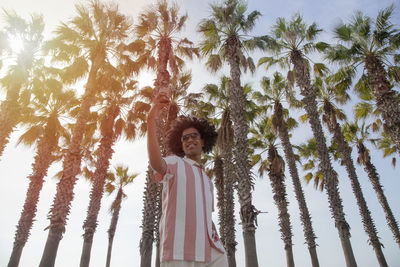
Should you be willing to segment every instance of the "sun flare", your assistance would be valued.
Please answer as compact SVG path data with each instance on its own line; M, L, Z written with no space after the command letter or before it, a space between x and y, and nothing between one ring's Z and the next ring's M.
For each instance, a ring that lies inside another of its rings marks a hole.
M24 43L21 37L13 35L8 38L8 42L11 50L15 53L18 53L22 51L24 47Z

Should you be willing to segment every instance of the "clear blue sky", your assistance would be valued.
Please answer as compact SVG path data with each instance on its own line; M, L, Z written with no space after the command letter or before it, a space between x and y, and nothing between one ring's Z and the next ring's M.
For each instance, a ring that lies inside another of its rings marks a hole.
M141 172L134 184L127 188L128 199L124 200L113 248L112 265L120 267L131 266L138 266L140 261L139 244L141 233L142 199L147 161L146 143L143 139L134 143L118 143L112 162L128 165L131 172ZM254 34L266 34L278 16L289 18L297 11L303 15L306 22L311 23L315 21L325 30L323 38L329 40L332 29L341 20L346 21L357 9L375 18L379 9L389 6L392 2L387 0L347 1L314 1L259 1L249 0L249 12L257 8L263 15L255 27ZM24 200L28 182L26 178L30 173L34 154L30 149L14 146L21 131L16 131L0 160L0 173L4 183L0 188L0 208L2 215L0 222L0 266L6 266L11 252L15 229ZM273 202L269 179L257 179L253 199L255 206L259 209L269 213L259 215L256 236L258 255L260 266L286 266L286 260L277 220L277 209ZM343 254L337 232L329 211L326 194L314 190L312 186L303 184L306 198L313 220L318 246L317 251L321 266L330 267L345 266ZM82 224L86 216L90 184L80 179L75 188L75 196L65 235L60 244L57 257L56 267L78 266L82 247ZM358 266L367 267L379 266L372 248L368 245L354 197L344 169L335 162L335 168L339 174L339 186L348 222L351 227L351 241ZM54 165L50 170L42 191L35 223L29 240L23 252L20 267L38 266L48 234L44 229L48 224L47 215L55 193L56 180L52 176L61 169L60 165ZM0 8L13 9L19 14L27 18L30 13L42 13L46 22L46 30L49 34L59 23L75 15L73 1L32 0L2 0ZM357 170L364 194L370 209L384 247L383 251L390 266L400 266L400 252L386 224L385 217L365 172L358 165ZM400 198L398 194L400 187L399 167L393 169L388 159L383 160L380 152L373 152L373 160L381 177L382 183L396 219L400 221ZM293 229L294 257L296 266L303 267L311 265L300 222L298 209L289 174L287 173L287 191L290 204L289 209ZM91 266L96 267L105 265L107 245L107 231L110 221L108 210L112 197L104 199L99 219L99 226L95 235L92 251ZM184 34L197 42L200 37L196 32L196 26L200 19L206 17L210 10L206 1L178 0L181 10L189 13L189 20ZM219 76L212 76L204 70L203 63L196 60L188 66L193 69L193 83L190 90L196 92L208 82L217 82ZM123 13L135 17L146 4L145 0L118 1ZM236 255L238 266L244 266L244 256L241 229L239 224L237 230L238 250ZM261 67L254 76L244 75L243 82L250 82L256 89L260 77L266 73ZM312 134L303 128L294 133L293 141L296 145ZM395 10L392 21L400 28L400 5ZM145 75L139 82L143 85L150 84L155 76ZM261 54L255 54L256 62ZM229 74L222 71L217 75ZM215 213L214 222L218 221Z

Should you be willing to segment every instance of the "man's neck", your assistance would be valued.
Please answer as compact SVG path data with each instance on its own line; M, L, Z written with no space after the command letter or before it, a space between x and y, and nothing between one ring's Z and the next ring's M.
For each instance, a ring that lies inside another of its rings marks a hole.
M186 157L192 160L197 162L197 163L201 164L201 155L190 156L186 155Z

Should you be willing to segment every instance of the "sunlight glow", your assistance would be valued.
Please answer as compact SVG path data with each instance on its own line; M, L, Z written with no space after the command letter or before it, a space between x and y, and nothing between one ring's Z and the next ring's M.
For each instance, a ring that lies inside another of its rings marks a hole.
M24 47L24 43L21 37L17 35L11 35L13 36L9 36L8 40L9 46L13 52L18 54L18 53L22 51Z

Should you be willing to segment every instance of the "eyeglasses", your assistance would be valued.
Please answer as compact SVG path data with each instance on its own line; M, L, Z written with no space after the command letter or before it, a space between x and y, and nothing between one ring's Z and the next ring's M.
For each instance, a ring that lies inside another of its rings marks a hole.
M188 141L190 139L188 138L197 139L200 137L200 133L196 132L194 132L192 133L186 134L181 137L181 141L184 142Z

